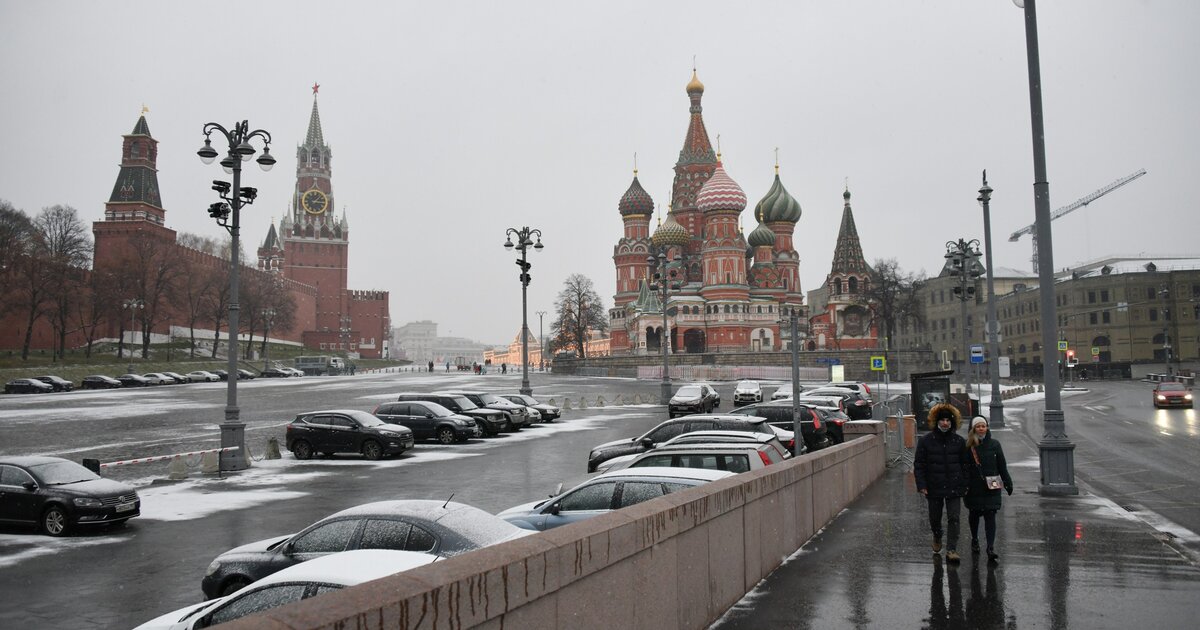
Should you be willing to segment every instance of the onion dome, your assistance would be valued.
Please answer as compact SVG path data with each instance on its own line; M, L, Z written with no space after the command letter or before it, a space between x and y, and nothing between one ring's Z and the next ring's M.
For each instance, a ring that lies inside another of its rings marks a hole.
M635 215L649 215L653 214L654 204L650 196L641 185L637 177L637 172L635 169L633 180L626 192L622 196L618 204L620 214L624 216Z
M667 220L659 225L656 229L651 239L653 245L660 247L683 246L687 244L690 240L691 236L687 229L677 222L673 215L669 214Z
M686 90L688 94L697 93L703 93L704 89L704 85L698 78L695 69L693 71L693 76L687 85Z
M716 211L726 211L741 212L747 204L747 198L741 187L729 177L719 160L712 176L704 183L696 197L696 207L703 212Z
M755 212L763 222L786 221L794 223L801 219L802 210L800 205L787 191L782 184L777 171L774 181L768 192L756 206Z
M764 223L760 222L756 228L749 236L748 241L750 247L754 248L766 246L770 247L774 246L776 236L774 232L767 227Z

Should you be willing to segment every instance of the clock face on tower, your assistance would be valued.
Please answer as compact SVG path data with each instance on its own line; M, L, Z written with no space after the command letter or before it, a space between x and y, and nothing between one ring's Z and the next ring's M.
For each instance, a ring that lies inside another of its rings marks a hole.
M308 214L319 215L324 213L328 204L328 197L318 189L314 188L307 191L302 195L301 204L303 208Z

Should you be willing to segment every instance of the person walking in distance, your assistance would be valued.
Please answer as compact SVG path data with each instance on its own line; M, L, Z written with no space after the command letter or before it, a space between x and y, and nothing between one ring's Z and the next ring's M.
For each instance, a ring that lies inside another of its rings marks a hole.
M967 458L970 468L968 491L964 501L969 513L969 524L972 540L971 547L972 553L979 553L978 525L982 517L985 527L988 560L993 563L997 562L999 557L994 549L996 530L996 515L1002 505L1001 488L1011 496L1013 489L1013 483L1008 471L1003 450L999 442L991 436L987 420L983 417L975 417L965 443L970 454Z
M914 474L917 491L927 498L929 510L929 520L933 536L932 548L935 555L941 552L943 540L942 515L946 513L946 561L954 563L959 561L957 547L962 497L966 494L968 469L965 439L956 433L961 421L961 414L953 405L943 403L933 406L929 411L927 421L931 430L920 439L917 445L914 461Z

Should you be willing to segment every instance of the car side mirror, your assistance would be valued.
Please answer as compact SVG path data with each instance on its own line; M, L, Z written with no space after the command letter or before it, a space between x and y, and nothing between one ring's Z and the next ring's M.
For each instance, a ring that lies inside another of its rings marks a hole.
M548 506L547 513L551 515L558 515L561 510L560 503L556 502Z
M36 490L37 486L35 482L31 481L26 481L21 484L24 489L28 491L32 491Z
M653 447L654 443L652 439L648 437L644 438L640 441L641 444L647 447Z

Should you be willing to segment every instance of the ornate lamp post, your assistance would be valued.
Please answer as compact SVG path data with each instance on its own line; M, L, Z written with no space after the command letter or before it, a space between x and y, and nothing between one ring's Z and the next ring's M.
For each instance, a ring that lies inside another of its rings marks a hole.
M527 288L531 278L529 271L531 264L527 260L528 249L532 246L533 250L540 252L543 247L540 239L543 233L538 229L525 226L519 229L515 228L508 228L506 232L506 241L503 246L510 251L514 249L521 253L516 263L521 269L519 277L522 289L522 328L521 333L522 355L522 384L519 392L524 395L533 395L528 376L528 335L527 312ZM513 244L513 236L517 237L517 244Z
M265 325L264 340L263 344L264 370L268 369L269 361L269 332L276 314L275 308L267 308L262 311Z
M225 411L225 422L220 425L222 448L238 446L237 450L220 453L220 470L225 471L242 470L249 467L244 440L244 424L240 420L240 412L237 402L237 388L238 376L237 365L239 318L239 243L240 213L242 206L253 203L257 195L257 188L241 187L241 163L250 159L257 151L250 142L256 138L261 139L265 148L256 161L264 171L269 171L277 161L269 152L270 134L264 130L249 131L248 121L244 120L228 129L217 123L207 122L202 129L206 139L197 154L205 164L211 164L219 155L211 144L211 136L215 131L225 138L228 149L220 163L226 172L232 174L232 184L214 179L212 187L223 201L209 205L208 213L231 234L229 326L227 400Z
M667 263L668 258L665 251L661 251L656 255L646 258L652 273L652 282L649 286L650 290L658 292L660 297L663 320L662 332L660 336L660 343L663 363L662 380L660 388L660 395L663 405L668 405L673 392L669 373L668 350L671 338L668 320L668 310L667 306L671 291L680 289L683 273L676 267L669 267ZM677 264L681 261L681 257L677 254L671 261Z
M544 372L545 358L545 351L546 351L544 334L543 329L543 319L547 312L540 310L536 312L539 318L539 344L540 370Z
M350 315L344 314L339 317L339 337L342 349L346 354L348 360L350 347L349 341L352 330L352 321Z
M129 309L131 317L130 336L131 338L129 350L129 360L128 373L134 373L134 365L133 361L134 357L135 322L137 310L144 308L144 302L140 299L132 298L123 301L123 309Z
M800 456L803 442L801 427L800 405L798 393L799 389L799 327L798 323L800 312L799 307L783 305L781 309L781 315L785 315L787 319L780 319L781 328L784 323L789 323L789 329L791 357L791 372L793 431L794 436L793 451L794 456Z
M953 294L961 302L960 329L962 334L965 389L969 395L971 389L970 346L971 328L967 323L967 302L975 298L976 290L973 282L980 274L978 269L979 243L977 239L967 240L947 241L945 258L949 260L954 271L959 277L959 286L953 287Z
M991 382L991 397L989 405L989 425L998 428L1005 426L1002 398L999 381L999 326L995 300L989 204L993 190L987 183L985 170L984 170L978 199L983 209L986 275L987 285L987 315L986 330L990 356L989 365L989 374Z

